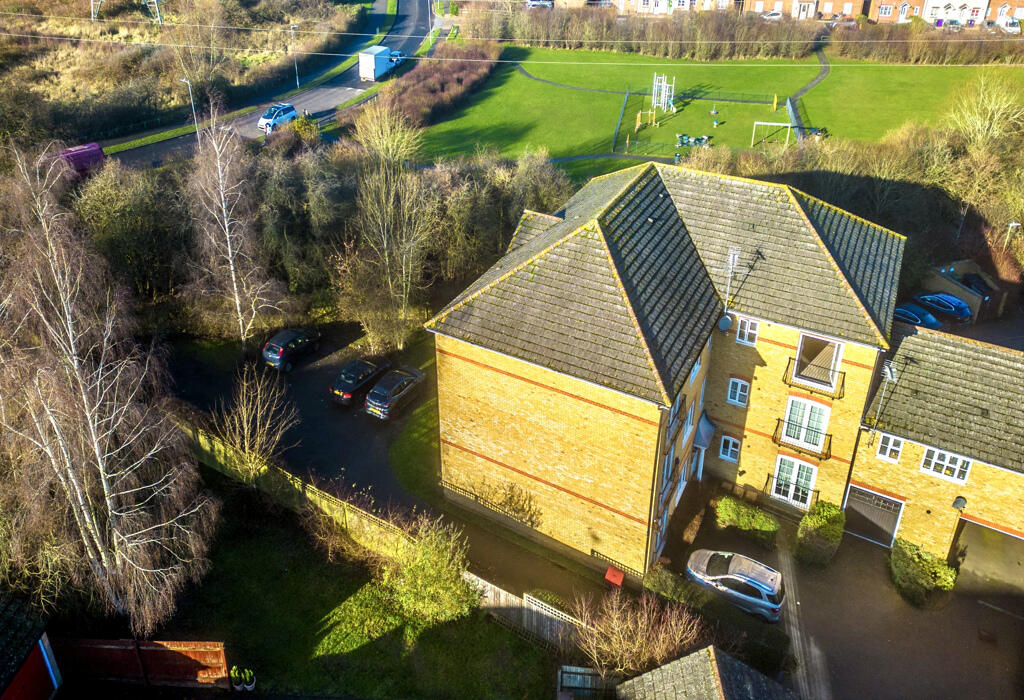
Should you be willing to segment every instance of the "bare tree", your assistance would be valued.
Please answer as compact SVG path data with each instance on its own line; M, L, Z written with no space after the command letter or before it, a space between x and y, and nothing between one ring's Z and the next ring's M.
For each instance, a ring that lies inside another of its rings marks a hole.
M62 555L56 566L67 570L68 577L88 582L109 609L129 616L136 633L146 633L173 611L176 594L204 570L207 539L216 509L198 489L195 463L162 400L159 366L153 351L142 354L132 341L130 317L118 293L109 287L103 263L74 236L71 217L56 202L62 178L50 152L33 163L17 153L17 202L26 212L24 228L12 237L17 249L6 259L0 303L0 425L4 429L3 458L16 468L7 474L21 492L46 503L51 521L39 531L59 539L58 547L37 546L35 552ZM23 503L20 523L25 523L33 503Z
M627 676L634 676L698 648L707 640L708 635L704 625L696 615L683 606L675 603L661 603L655 596L646 593L637 600L620 591L612 591L595 604L589 597L577 597L572 606L571 614L581 622L576 633L576 644L603 676L608 673Z
M950 123L956 131L960 133L971 147L1001 150L1011 145L1015 139L1010 138L1019 133L1024 126L1024 103L1018 87L1001 75L994 72L987 72L982 74L964 90L949 116Z
M355 121L353 135L374 157L386 163L400 165L414 159L422 145L422 130L412 125L398 106L390 100L378 99L363 109Z
M234 132L218 122L217 109L212 108L208 127L200 131L200 150L196 156L196 166L189 181L190 203L196 226L197 252L194 267L196 293L217 296L229 307L233 325L243 348L259 325L262 315L278 308L277 301L281 298L280 290L257 259L255 234L250 217L251 199L246 178L249 168L242 145Z
M213 433L236 452L238 462L237 466L248 483L253 483L266 466L283 451L282 440L289 429L298 423L298 415L294 405L286 400L283 381L278 377L248 364L241 368L238 374L231 404L220 403L213 415Z

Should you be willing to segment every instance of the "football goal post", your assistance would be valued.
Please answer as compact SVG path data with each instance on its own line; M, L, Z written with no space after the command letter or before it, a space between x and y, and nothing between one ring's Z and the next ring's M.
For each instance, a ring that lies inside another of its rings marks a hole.
M786 145L789 144L791 133L793 128L791 122L773 122L755 121L752 130L751 147L765 143L775 142L779 137L784 128L786 134Z

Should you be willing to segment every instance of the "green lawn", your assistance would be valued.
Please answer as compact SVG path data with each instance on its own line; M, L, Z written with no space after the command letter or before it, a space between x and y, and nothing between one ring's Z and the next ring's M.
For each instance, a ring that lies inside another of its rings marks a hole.
M912 120L932 124L940 123L952 106L958 92L984 70L999 71L1024 88L1024 66L987 67L891 65L834 58L829 77L803 97L803 107L811 126L827 128L833 135L860 140L879 140L886 132Z
M224 640L229 664L254 668L260 691L307 696L337 694L371 698L436 697L440 698L545 697L554 683L553 661L546 652L477 614L443 626L422 626L395 613L363 568L350 562L328 563L311 545L291 513L271 507L248 492L233 488L211 475L225 504L209 571L200 586L182 599L178 615L159 634L160 638Z
M644 161L638 160L606 158L591 159L559 163L557 164L570 178L573 182L582 185L594 177L634 166Z

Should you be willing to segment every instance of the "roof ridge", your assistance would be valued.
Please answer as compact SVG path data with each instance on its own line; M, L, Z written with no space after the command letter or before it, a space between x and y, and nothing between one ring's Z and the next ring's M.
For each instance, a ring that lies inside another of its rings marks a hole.
M592 218L596 221L603 217L609 210L613 208L626 193L645 173L654 168L654 163L649 161L633 167L638 168L637 173L622 186L622 188L611 197L608 202L597 211ZM610 174L615 174L625 172L633 168L627 168Z
M511 268L504 273L471 294L466 296L457 303L442 311L429 320L424 324L425 328L433 327L457 309L461 308L482 294L506 279L555 248L561 245L578 234L589 221L583 224L528 258L521 263Z
M650 164L660 171L666 168L671 168L677 171L699 175L716 177L720 179L730 180L744 183L784 189L791 189L790 185L763 180L759 180L736 175L699 170L681 165L677 165L666 163L659 163L651 161Z
M860 222L878 229L889 235L905 241L908 237L891 229L861 217L849 211L808 193L798 188L787 185L793 192L816 202L836 212Z
M648 161L644 162L641 162L635 165L624 168L592 177L586 182L588 183L614 176L635 168L643 168L653 163L653 161Z
M881 330L878 323L864 304L859 295L836 260L829 247L824 241L798 200L794 192L794 188L787 185L782 185L801 218L805 222L822 249L825 253L829 262L839 277L842 283L850 293L859 309L869 322L883 348L888 349L890 344Z
M665 381L652 353L649 341L641 326L632 301L623 283L621 274L607 241L604 230L597 218L592 220L597 229L598 234L615 279L616 284L621 294L643 348L649 366L653 373L656 385L660 391L666 405L672 405L672 398L667 391Z

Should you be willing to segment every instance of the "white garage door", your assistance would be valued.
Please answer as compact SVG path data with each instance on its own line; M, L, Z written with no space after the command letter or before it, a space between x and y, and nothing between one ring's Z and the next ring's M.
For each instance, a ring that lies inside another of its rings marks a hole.
M874 492L850 485L845 508L846 516L846 531L887 547L891 547L898 525L903 503L897 500L885 497Z

